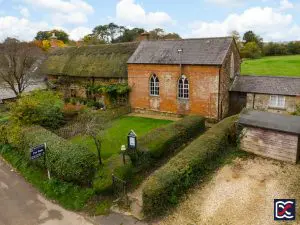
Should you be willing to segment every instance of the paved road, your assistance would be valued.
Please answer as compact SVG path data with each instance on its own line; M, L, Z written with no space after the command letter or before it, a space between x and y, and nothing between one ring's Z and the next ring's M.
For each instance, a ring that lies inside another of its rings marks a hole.
M30 185L5 162L0 158L0 225L90 225L94 224L105 225L145 225L142 223L138 222L132 218L117 214L112 214L108 216L102 216L91 218L86 218L82 215L68 211L57 205L47 200L37 192L37 190Z

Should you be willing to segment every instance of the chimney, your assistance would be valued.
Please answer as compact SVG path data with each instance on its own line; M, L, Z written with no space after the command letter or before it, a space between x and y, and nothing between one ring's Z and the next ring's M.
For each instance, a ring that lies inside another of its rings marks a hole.
M50 38L50 43L51 47L55 48L58 47L57 41L57 37L56 37L54 32L53 32L51 37Z
M146 32L142 33L141 33L138 39L138 41L149 41L150 37L150 33Z

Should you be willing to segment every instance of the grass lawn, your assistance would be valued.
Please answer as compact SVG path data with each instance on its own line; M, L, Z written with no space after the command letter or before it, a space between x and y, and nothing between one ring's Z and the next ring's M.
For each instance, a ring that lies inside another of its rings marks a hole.
M252 60L246 60L242 63L241 74L246 75L263 75L284 76L299 76L300 78L300 55L295 55L291 56L278 56L264 57L260 59Z
M104 160L115 154L119 153L121 145L127 143L127 135L132 128L134 130L138 137L143 135L149 131L155 128L171 123L172 121L147 118L135 117L125 116L120 118L113 121L111 125L106 131L103 138L101 155ZM71 139L70 142L75 143L82 144L88 147L91 151L96 152L96 148L92 138L85 136L78 136Z

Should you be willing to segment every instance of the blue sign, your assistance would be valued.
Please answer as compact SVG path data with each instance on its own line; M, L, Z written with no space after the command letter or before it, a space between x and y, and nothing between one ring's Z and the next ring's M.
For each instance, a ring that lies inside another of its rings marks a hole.
M31 149L31 153L30 151L31 156L31 160L33 160L39 158L45 154L46 148L46 144L42 144L42 145L37 146Z
M296 212L296 200L294 199L274 199L274 220L279 220L283 221L288 220L295 220L296 215L295 210Z

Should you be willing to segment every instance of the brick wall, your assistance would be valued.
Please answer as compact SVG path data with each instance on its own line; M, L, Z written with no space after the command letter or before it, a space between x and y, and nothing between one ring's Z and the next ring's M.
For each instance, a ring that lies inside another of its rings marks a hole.
M180 77L180 69L179 65L154 65L132 64L128 64L128 82L132 89L130 96L130 100L131 106L135 109L150 110L168 113L183 114L197 114L212 118L217 119L218 97L219 67L215 66L196 66L184 65L182 68L183 73L189 81L190 88L189 91L190 95L189 100L183 100L178 98L177 86L178 80ZM149 91L149 82L150 78L153 73L158 76L160 84L160 95L157 97L150 96Z
M249 109L253 109L253 108L257 110L266 111L284 114L289 114L295 111L296 109L296 104L298 104L300 103L299 99L300 99L299 97L291 96L285 96L285 107L284 109L280 109L269 107L269 105L270 95L266 94L258 94L248 93L247 96L247 106L245 106Z

